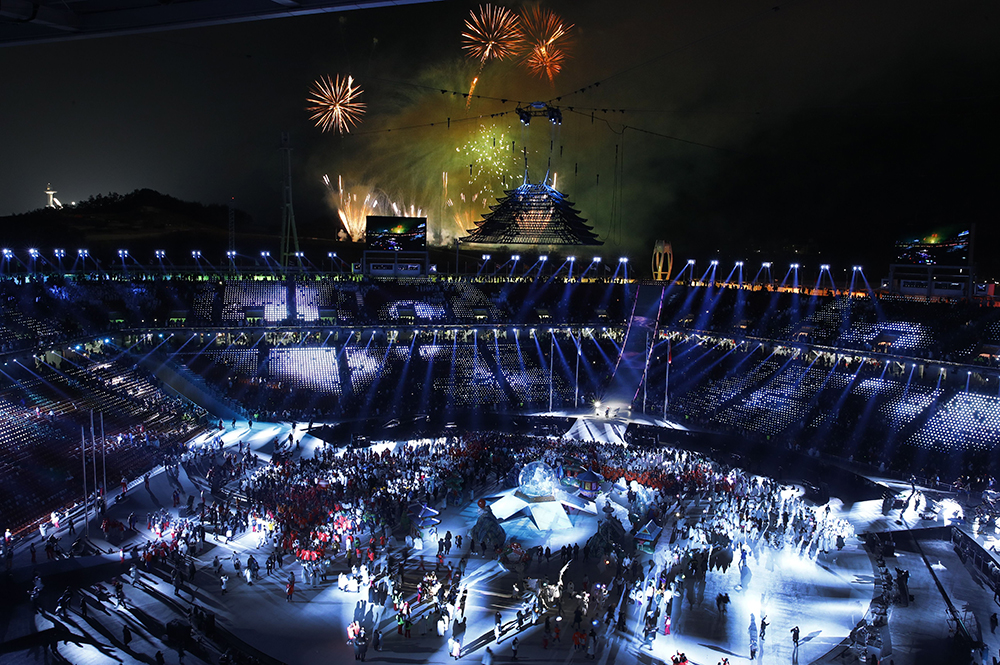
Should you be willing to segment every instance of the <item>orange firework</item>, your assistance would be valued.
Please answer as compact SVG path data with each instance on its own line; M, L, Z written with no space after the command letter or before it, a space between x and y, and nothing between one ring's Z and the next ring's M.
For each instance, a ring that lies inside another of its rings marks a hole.
M522 62L531 73L554 82L554 78L560 71L567 56L566 51L569 39L568 35L574 24L565 24L561 18L550 10L537 7L537 6L525 11L522 18L528 49Z
M354 82L351 76L341 79L339 75L332 81L328 76L322 77L314 83L307 101L315 105L305 108L312 113L311 118L324 131L336 130L342 134L349 132L351 126L357 125L365 111L365 104L356 101L362 91Z
M521 30L518 16L508 9L487 4L479 7L479 13L470 10L470 18L465 21L466 30L462 35L464 42L463 46L469 57L480 61L479 70L471 83L467 106L471 103L472 95L484 66L488 60L494 59L501 60L517 56L523 48L524 36Z

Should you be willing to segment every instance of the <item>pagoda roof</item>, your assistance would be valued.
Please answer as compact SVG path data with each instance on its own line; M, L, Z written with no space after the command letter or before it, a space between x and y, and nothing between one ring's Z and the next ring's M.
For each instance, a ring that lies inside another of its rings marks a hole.
M476 223L478 227L459 240L464 243L511 245L516 244L545 245L603 245L591 228L573 207L573 202L555 188L543 183L531 183L526 181L515 189L505 191L505 195Z
M662 530L662 528L656 524L653 520L649 520L635 535L636 539L648 542L655 541L659 536Z

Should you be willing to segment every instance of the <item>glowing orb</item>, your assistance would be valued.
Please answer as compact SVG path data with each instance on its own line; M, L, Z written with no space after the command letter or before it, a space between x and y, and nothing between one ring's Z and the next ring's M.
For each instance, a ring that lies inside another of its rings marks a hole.
M534 497L553 496L559 484L555 472L544 462L537 461L527 464L520 473L518 481L520 490L524 495Z

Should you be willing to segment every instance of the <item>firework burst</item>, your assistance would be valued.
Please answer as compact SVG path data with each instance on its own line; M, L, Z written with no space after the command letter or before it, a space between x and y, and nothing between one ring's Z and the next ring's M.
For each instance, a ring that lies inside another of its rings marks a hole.
M574 24L565 24L562 19L551 10L534 7L524 12L522 19L527 45L527 50L521 62L531 73L541 78L548 78L550 82L554 82L554 78L561 70L566 57L570 31Z
M342 80L338 74L334 81L328 75L315 81L307 101L313 105L305 109L312 113L311 118L324 132L334 130L342 134L349 132L351 127L357 125L365 111L365 103L356 101L362 91L350 75Z
M463 155L463 163L468 163L469 167L467 178L463 168L463 180L482 202L484 207L497 189L501 191L506 187L515 168L516 161L513 155L509 136L495 126L481 125L463 146L455 148L456 153Z
M456 156L460 155L463 166L452 173L442 172L442 180L445 206L444 217L441 221L441 234L446 237L463 237L480 222L496 197L497 190L502 191L515 182L513 175L516 170L516 163L509 136L496 126L480 125L464 144L454 149ZM450 174L458 190L454 196L449 192Z
M479 7L478 15L474 10L470 11L470 18L465 21L466 30L462 34L464 48L469 58L480 61L479 70L471 82L467 105L471 104L472 96L486 62L493 59L500 60L516 57L523 50L524 36L521 30L519 17L508 9L487 4Z
M515 57L521 52L524 39L518 16L508 9L487 4L479 7L479 14L471 10L470 18L465 21L466 31L462 33L464 42L463 46L470 58L480 61L481 65L492 59L500 60Z

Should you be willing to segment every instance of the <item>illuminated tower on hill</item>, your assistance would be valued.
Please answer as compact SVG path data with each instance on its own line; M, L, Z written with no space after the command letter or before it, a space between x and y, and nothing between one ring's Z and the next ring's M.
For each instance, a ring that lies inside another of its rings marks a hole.
M53 190L50 183L48 183L45 192L47 196L47 202L46 207L51 208L62 208L61 203L54 196L57 192Z

